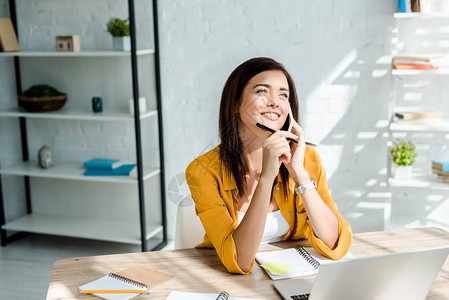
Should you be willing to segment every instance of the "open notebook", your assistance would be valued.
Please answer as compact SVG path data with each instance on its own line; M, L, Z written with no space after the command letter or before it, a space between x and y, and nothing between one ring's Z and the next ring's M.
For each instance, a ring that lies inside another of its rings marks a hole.
M88 290L113 290L142 291L149 293L151 287L159 283L173 278L173 276L169 274L150 269L140 265L136 265L132 267L116 273L111 273L93 281L79 287L80 292ZM139 293L128 293L124 294L120 293L90 293L96 296L104 299L119 300L127 300L141 294Z
M178 299L187 300L255 300L257 299L249 298L244 298L230 297L228 293L226 292L222 292L218 294L206 293L193 293L189 292L171 291L169 295L165 300L180 300Z
M272 251L260 252L256 253L256 259L265 270L270 277L274 280L289 278L294 277L316 275L321 264L331 263L335 261L320 254L313 248L305 248L298 246L299 247ZM342 259L343 260L355 258L349 251Z
M87 290L143 290L147 293L149 291L146 285L142 283L136 282L130 280L113 273L111 273L87 284L79 287L80 291ZM94 295L101 298L106 299L117 300L121 299L125 300L130 299L140 294L141 293L128 293L124 294L104 293L91 293Z

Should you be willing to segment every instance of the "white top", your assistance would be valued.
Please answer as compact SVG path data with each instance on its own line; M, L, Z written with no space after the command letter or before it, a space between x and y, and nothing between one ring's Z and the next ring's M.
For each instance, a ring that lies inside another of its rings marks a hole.
M282 240L282 236L286 234L290 230L289 225L283 216L279 209L275 211L267 214L266 222L261 244L270 243ZM245 215L246 214L237 210L238 214L238 218L239 224Z

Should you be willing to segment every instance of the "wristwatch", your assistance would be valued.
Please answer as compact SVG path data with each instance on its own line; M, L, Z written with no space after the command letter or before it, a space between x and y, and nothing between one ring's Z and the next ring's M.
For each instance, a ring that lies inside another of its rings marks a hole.
M312 189L317 187L317 185L315 181L311 176L310 178L310 179L312 181L305 185L299 186L295 188L295 192L298 194L302 194L308 190Z

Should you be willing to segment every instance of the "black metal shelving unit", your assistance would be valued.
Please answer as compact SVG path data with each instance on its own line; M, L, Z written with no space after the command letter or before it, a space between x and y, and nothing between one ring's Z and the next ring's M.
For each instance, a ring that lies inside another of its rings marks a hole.
M140 228L140 232L142 251L148 251L146 220L145 209L144 176L143 171L142 148L141 127L139 110L139 89L136 28L134 0L128 0L128 8L130 29L131 45L131 60L132 88L134 104L134 121L136 148L136 156L137 178L139 208ZM157 119L159 140L158 143L159 149L161 204L162 236L162 240L150 250L158 250L164 247L167 243L165 183L164 160L164 150L162 122L160 63L160 54L158 28L158 13L157 0L152 0L153 12L152 18L153 25L154 48L156 91ZM25 162L29 160L27 129L25 117L19 117L20 123L20 130L22 150L22 160ZM28 234L27 232L19 232L9 236L6 229L0 229L1 246L4 246L11 242ZM20 56L14 56L14 64L17 94L21 94L22 90L20 68ZM32 213L30 184L29 176L24 176L24 181L26 201L26 210L28 215ZM6 217L2 187L2 178L0 173L0 226L5 225ZM17 35L19 37L17 22L17 16L15 0L9 0L10 16Z

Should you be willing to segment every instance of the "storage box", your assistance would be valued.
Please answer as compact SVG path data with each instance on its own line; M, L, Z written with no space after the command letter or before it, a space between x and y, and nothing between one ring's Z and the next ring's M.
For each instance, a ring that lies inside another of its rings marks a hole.
M56 51L80 52L80 39L79 35L71 35L69 36L56 36L55 40L56 46Z

